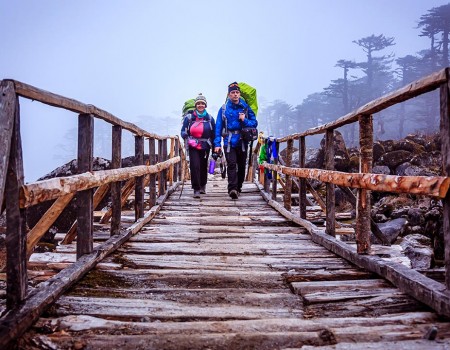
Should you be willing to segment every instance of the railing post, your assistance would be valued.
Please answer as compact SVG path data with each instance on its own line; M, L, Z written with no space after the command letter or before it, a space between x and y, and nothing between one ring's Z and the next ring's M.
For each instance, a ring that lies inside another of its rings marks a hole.
M121 182L115 182L111 184L111 207L112 211L110 232L111 236L120 233L121 215ZM118 125L112 125L112 150L111 165L111 169L117 169L122 167L122 158L121 154L122 140L122 127Z
M77 259L86 254L92 252L93 248L93 189L88 189L77 193L77 206L78 210L77 217L78 226L77 231ZM78 173L90 172L93 168L93 151L94 129L94 118L92 114L80 114L78 120Z
M299 190L299 204L300 218L305 219L306 219L306 203L307 205L306 196L306 179L304 178L300 178L299 185L300 185ZM299 140L299 165L300 169L305 167L306 159L306 149L305 136L301 136Z
M144 216L144 176L140 176L135 178L135 219L136 221ZM144 136L135 136L135 161L134 166L144 165Z
M326 233L330 235L335 236L335 195L334 188L335 190L335 185L331 183L326 183ZM334 169L334 147L333 143L334 129L327 129L325 137L325 169L333 171Z
M292 176L290 175L286 175L285 179L284 200L284 208L290 211L291 210L291 206L292 180ZM292 165L293 143L294 142L291 138L287 141L286 158L286 167L291 167Z
M173 158L174 157L175 149L175 140L174 138L170 138L170 147L169 158ZM169 168L168 172L169 176L169 183L171 187L173 185L174 177L174 165L171 165Z
M154 173L150 174L149 189L149 205L151 209L156 203L156 174ZM155 142L155 138L149 138L149 157L150 165L152 165L156 164Z
M448 70L446 70L447 78L447 82L440 87L440 127L441 151L443 164L443 176L450 176L450 89L448 79ZM443 200L443 227L445 247L445 281L446 289L450 291L450 191L448 191L446 196Z
M164 175L162 171L159 171L157 177L158 175L158 197L164 194L165 193L164 188L164 184L163 175ZM159 139L158 142L158 162L162 162L164 160L163 155L163 140Z
M19 191L24 182L22 150L20 128L20 110L18 98L15 93L13 85L11 82L9 87L2 84L2 96L0 96L0 102L11 107L7 110L10 122L7 122L12 128L8 158L7 172L5 182L6 214L6 222L7 228L5 244L6 246L6 273L7 277L6 296L6 305L9 310L19 305L25 298L27 291L27 266L26 243L27 232L26 231L26 209L20 209L19 202Z
M181 162L177 163L176 163L173 168L173 181L177 182L179 179L178 175L179 173L179 169ZM180 139L176 138L174 140L174 157L176 157L180 155L179 144L179 140Z
M264 191L268 194L269 194L270 188L269 173L270 170L269 170L265 168L264 171ZM268 148L268 139L265 140L266 153L268 153L267 146ZM267 163L269 163L269 159L268 158Z
M277 183L278 183L277 179L278 175L276 170L272 171L272 198L275 202L277 199ZM274 139L276 149L276 153L278 156L279 147L279 143L275 140ZM273 164L278 164L278 159L279 158L275 157L273 159Z
M162 143L162 161L164 161L168 160L168 145L167 138L165 138ZM168 173L167 169L163 169L161 173L162 178L163 190L163 194L165 194L167 189L167 173Z
M370 195L371 191L364 189L357 189L357 196L356 221L356 234L357 252L360 254L366 254L370 253L371 214ZM359 131L360 135L359 139L360 145L360 164L359 173L372 173L373 153L373 119L371 115L364 115L359 118Z

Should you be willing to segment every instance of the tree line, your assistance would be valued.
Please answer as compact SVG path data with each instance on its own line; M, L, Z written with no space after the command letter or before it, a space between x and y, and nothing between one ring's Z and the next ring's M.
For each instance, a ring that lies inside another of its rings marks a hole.
M419 18L417 29L421 31L417 35L429 38L429 47L416 53L396 58L394 53L386 53L386 50L395 45L395 38L375 34L352 41L365 52L365 61L359 62L343 58L336 61L336 67L342 68L342 76L334 80L320 92L311 94L299 105L293 106L281 100L277 100L261 109L258 118L268 133L277 137L301 131L329 122L354 110L370 101L449 65L450 3L430 10ZM374 136L378 139L399 139L409 133L418 132L426 134L437 132L439 125L439 97L437 92L432 92L375 114L374 119ZM340 129L348 146L356 146L358 137L357 125L349 125ZM316 138L312 143L317 143L321 138ZM363 76L358 77L357 73Z

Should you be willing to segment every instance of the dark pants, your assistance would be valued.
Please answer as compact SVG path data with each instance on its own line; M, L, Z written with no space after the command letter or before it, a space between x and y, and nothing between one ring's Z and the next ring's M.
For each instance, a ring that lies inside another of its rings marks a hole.
M191 184L194 191L199 191L202 187L206 185L207 181L208 160L209 154L209 150L200 150L189 148L190 166Z
M245 145L245 148L243 152L241 145L235 148L230 148L230 152L225 152L227 163L228 185L228 194L232 189L236 190L241 191L242 185L245 179L246 165L247 153L247 149L248 145Z

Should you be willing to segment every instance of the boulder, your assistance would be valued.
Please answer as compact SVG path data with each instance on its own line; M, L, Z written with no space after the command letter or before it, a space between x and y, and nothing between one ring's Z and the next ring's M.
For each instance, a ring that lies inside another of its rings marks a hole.
M410 259L412 268L417 269L428 269L434 266L434 256L433 251L431 247L431 241L428 237L418 234L412 234L404 237L400 243L400 245L403 249L406 256Z

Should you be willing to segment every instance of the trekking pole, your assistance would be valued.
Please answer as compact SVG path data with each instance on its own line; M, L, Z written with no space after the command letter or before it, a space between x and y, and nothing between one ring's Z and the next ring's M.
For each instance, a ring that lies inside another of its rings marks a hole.
M185 169L187 162L182 165L182 184L180 192L179 199L180 199L184 188L185 178ZM187 161L188 155L188 147L186 140L185 141L186 154L185 157L186 161Z
M247 174L247 181L251 181L253 179L249 179L250 170L252 166L253 161L252 163L253 158L252 156L253 140L252 140L249 145L249 153L248 157L249 157L248 163Z

